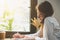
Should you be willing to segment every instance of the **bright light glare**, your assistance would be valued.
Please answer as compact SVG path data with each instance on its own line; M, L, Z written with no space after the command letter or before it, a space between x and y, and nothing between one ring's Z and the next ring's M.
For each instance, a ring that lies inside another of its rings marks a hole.
M24 32L28 31L29 33L30 29L30 23L29 25L30 21L30 9L28 8L30 5L30 0L0 0L0 19L2 17L5 11L9 11L9 16L7 16L7 19L14 18L13 25L12 23L13 29L12 27L13 30L11 31L24 31ZM27 28L27 29L26 30L26 28Z

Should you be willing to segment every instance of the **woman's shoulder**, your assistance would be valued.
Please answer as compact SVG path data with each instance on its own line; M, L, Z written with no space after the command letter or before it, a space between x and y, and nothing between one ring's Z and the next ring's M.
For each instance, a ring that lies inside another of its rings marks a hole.
M45 21L56 22L57 21L55 17L47 17L46 16Z
M59 25L59 24L55 17L47 17L46 16L45 21L47 21L54 24L55 25Z
M50 20L52 19L56 19L56 18L51 16L49 17L44 18Z

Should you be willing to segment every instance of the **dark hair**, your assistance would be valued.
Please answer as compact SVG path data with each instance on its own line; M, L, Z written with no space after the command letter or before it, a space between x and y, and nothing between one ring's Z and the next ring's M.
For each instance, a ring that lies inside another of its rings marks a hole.
M54 11L51 4L47 1L42 2L38 7L38 10L41 12L46 16L44 17L52 16L54 12Z

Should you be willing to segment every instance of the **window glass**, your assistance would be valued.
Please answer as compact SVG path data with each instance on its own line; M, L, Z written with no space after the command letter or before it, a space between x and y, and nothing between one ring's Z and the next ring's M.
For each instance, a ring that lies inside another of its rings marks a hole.
M0 0L0 29L8 31L15 31L26 32L30 32L30 7L29 9L30 5L30 0Z

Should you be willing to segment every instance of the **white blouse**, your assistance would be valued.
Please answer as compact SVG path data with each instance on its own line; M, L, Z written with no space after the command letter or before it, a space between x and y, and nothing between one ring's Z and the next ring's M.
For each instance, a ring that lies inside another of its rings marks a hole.
M60 37L60 27L58 22L57 21L54 17L47 17L44 22L44 30L42 31L44 31L43 35L45 39L46 37L46 40L58 40L57 37Z
M47 17L47 19L46 17L44 21L43 34L43 38L41 38L39 37L40 31L40 30L35 33L36 34L32 34L29 36L36 36L36 38L34 39L39 40L58 40L57 36L58 37L60 37L60 28L59 24L55 18L53 17Z

